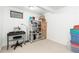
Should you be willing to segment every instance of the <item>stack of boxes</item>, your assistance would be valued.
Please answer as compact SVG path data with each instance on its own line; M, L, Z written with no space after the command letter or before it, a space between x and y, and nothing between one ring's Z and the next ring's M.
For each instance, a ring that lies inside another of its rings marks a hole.
M70 29L71 39L70 43L71 41L71 50L74 52L79 53L79 25L75 25L73 29Z

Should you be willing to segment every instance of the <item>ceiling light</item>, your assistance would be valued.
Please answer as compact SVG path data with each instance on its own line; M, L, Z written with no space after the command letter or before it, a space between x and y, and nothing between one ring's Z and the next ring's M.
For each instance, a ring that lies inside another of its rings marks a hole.
M37 10L39 8L36 6L29 6L29 9L33 10Z

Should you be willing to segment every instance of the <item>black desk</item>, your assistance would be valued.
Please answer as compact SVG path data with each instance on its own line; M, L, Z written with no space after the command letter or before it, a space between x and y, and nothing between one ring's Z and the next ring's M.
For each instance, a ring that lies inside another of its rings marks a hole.
M26 39L25 31L13 31L13 32L10 32L7 34L7 51L9 47L9 43L10 41L16 41L17 39L14 38L18 38L16 36L17 36L23 40ZM19 40L19 39L18 40Z

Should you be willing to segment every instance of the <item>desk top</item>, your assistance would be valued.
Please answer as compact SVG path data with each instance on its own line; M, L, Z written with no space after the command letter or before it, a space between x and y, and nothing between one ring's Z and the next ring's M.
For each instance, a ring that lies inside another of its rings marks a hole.
M9 32L7 35L7 36L11 36L16 35L25 34L25 31L11 31L13 32Z

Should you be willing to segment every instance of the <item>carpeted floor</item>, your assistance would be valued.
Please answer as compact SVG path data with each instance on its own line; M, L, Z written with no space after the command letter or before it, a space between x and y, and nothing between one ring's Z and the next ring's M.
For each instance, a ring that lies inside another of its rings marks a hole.
M27 44L22 46L24 47L17 47L16 50L13 50L13 48L11 48L8 50L6 50L6 47L3 47L1 51L1 53L70 53L71 52L68 48L63 45L57 43L50 40L44 39L46 40L41 40L36 42L30 43L25 43Z

